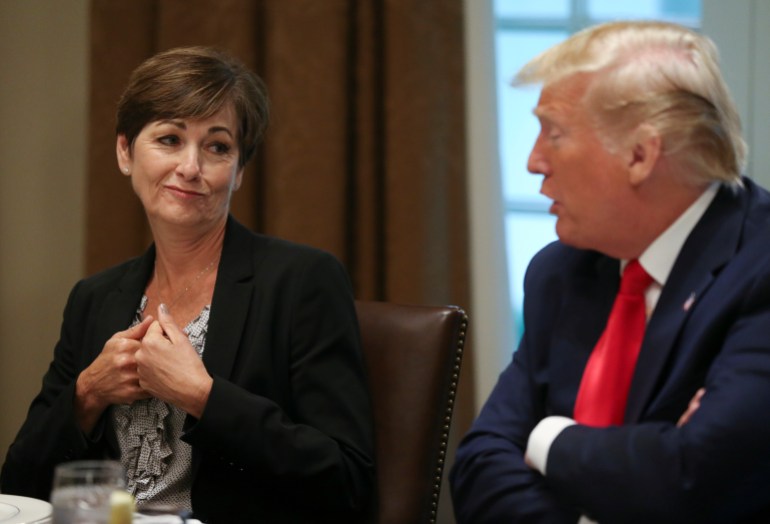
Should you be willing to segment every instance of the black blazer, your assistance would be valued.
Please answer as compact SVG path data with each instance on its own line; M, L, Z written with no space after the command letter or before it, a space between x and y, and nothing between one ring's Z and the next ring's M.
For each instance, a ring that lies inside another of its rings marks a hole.
M192 503L196 517L210 523L257 522L354 522L373 491L373 441L370 403L364 375L356 315L348 276L335 258L319 250L256 234L229 218L213 298L203 361L215 381L201 419L187 418L182 439L193 447ZM79 282L71 292L65 311L60 339L39 395L34 399L25 422L9 450L0 479L2 492L48 499L55 465L65 461L92 458L118 457L118 445L106 412L93 434L85 437L76 424L73 412L74 385L79 373L96 358L109 337L130 325L154 266L155 252L152 246L144 255Z

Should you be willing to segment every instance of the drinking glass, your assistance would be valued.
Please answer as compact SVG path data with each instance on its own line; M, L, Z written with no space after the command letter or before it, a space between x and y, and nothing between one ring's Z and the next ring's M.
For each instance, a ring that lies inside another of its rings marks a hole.
M53 508L53 524L108 524L110 516L110 496L116 490L125 490L125 473L121 463L114 461L78 461L60 464L55 470L51 500Z

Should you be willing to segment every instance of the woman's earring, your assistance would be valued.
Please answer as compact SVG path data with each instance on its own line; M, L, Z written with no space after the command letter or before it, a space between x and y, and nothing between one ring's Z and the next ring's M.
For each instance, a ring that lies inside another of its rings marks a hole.
M122 169L125 174L128 175L130 173L130 169L127 167L125 167Z

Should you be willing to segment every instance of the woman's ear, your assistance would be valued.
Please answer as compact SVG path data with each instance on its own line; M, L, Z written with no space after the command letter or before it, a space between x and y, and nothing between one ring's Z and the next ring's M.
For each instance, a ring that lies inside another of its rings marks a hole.
M629 178L630 182L633 186L637 186L646 180L653 171L661 155L662 141L659 132L654 126L645 123L638 126L634 132L630 141L630 151L628 151L628 160Z
M245 167L240 167L233 181L232 187L232 191L237 191L240 187L241 186Z
M130 145L125 135L119 133L116 140L116 155L119 168L124 175L131 175L131 170L132 162Z

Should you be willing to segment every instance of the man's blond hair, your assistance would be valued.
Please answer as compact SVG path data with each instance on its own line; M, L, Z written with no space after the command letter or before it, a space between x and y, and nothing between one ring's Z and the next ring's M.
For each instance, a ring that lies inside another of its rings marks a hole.
M679 163L690 176L701 182L716 180L740 184L740 176L745 167L747 147L741 133L740 118L720 71L717 48L710 39L682 26L660 22L613 22L587 28L541 54L524 66L514 79L514 85L537 83L550 84L575 74L588 74L592 77L583 99L586 109L592 114L598 132L610 149L638 125L645 123L652 125L662 137L663 155Z

